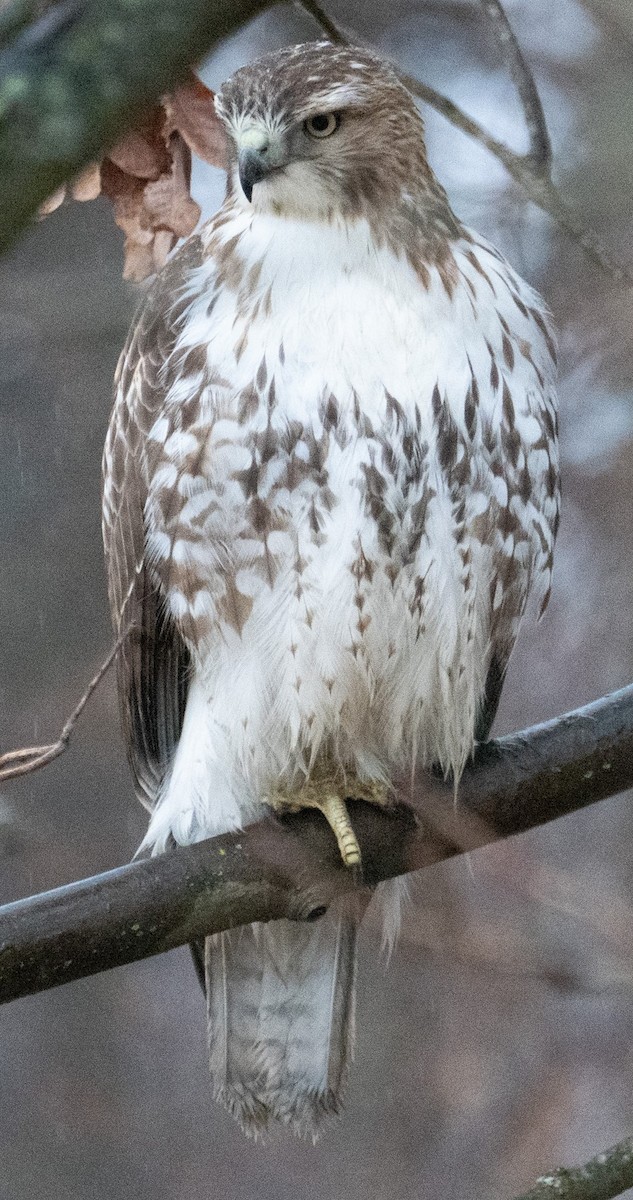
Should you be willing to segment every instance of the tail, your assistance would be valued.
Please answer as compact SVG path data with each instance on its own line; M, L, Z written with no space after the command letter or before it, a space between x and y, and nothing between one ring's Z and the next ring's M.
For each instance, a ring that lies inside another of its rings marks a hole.
M317 1138L328 1118L339 1112L353 1054L355 994L357 914L328 913L313 924L300 924L288 921L252 925L206 939L205 964L210 1062L215 1097L235 1116L246 1133L258 1137L274 1121L291 1128L296 1134Z

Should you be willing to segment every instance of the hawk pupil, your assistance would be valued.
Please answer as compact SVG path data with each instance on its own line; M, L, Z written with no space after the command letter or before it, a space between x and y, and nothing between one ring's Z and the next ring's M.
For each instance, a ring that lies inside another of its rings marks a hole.
M330 117L325 114L320 114L312 118L312 125L316 132L323 132L329 125Z

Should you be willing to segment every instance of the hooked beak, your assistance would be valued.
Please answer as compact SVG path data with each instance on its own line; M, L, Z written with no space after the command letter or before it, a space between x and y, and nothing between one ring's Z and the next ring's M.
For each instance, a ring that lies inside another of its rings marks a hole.
M276 171L287 165L287 150L284 139L259 125L254 125L242 131L237 139L238 157L238 172L241 186L247 200L251 203L254 186Z
M258 149L252 148L244 148L239 151L238 164L238 170L241 187L247 200L251 203L253 187L275 169L271 164L268 158L268 146L266 145Z

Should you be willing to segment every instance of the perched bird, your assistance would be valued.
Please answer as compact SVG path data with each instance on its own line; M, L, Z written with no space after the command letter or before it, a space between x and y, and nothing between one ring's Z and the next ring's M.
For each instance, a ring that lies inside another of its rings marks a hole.
M391 779L438 767L458 780L477 740L487 737L529 593L547 603L559 506L554 344L544 304L491 245L459 222L426 159L423 123L409 94L388 64L369 51L320 42L280 50L236 72L215 99L229 154L226 198L219 212L171 258L146 297L117 368L115 405L105 450L104 531L111 608L117 633L132 627L120 657L119 684L125 731L138 794L152 813L143 848L155 852L241 827L272 809L320 808L331 824L346 864L358 864L360 850L344 803L347 795L385 804ZM327 1116L339 1109L353 1042L356 918L344 911L306 926L281 921L208 938L205 955L211 1068L215 1092L251 1134L276 1121L315 1136Z

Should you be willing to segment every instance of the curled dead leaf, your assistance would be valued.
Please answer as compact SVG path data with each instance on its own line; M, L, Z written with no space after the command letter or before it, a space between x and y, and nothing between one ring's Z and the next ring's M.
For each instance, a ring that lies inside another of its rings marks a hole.
M84 202L96 199L101 192L101 171L99 163L92 163L76 178L72 185L71 190L73 198L79 201Z
M129 131L112 149L107 156L123 173L142 179L157 180L169 167L169 154L164 135L165 113L162 104L154 108L137 129Z
M199 206L191 197L189 189L190 175L190 154L187 146L178 133L173 133L170 138L171 164L170 170L145 186L144 197L145 207L152 223L157 228L165 228L172 231L179 237L185 237L192 233L199 219L201 211Z
M140 282L161 268L178 240L192 233L200 217L200 208L190 194L191 153L218 167L227 169L228 153L225 132L215 112L213 93L192 73L187 81L147 113L142 122L117 143L100 163L91 164L70 186L71 196L80 201L92 200L102 193L112 204L116 223L124 233L124 278ZM47 216L62 203L68 191L64 185L40 207L40 216Z
M38 214L41 219L49 215L57 209L63 202L66 196L66 185L63 184L39 206Z
M186 83L164 98L164 104L167 121L166 129L170 132L178 131L183 137L193 154L210 164L226 170L228 166L228 149L225 130L215 112L214 101L214 93L203 84L193 73Z

